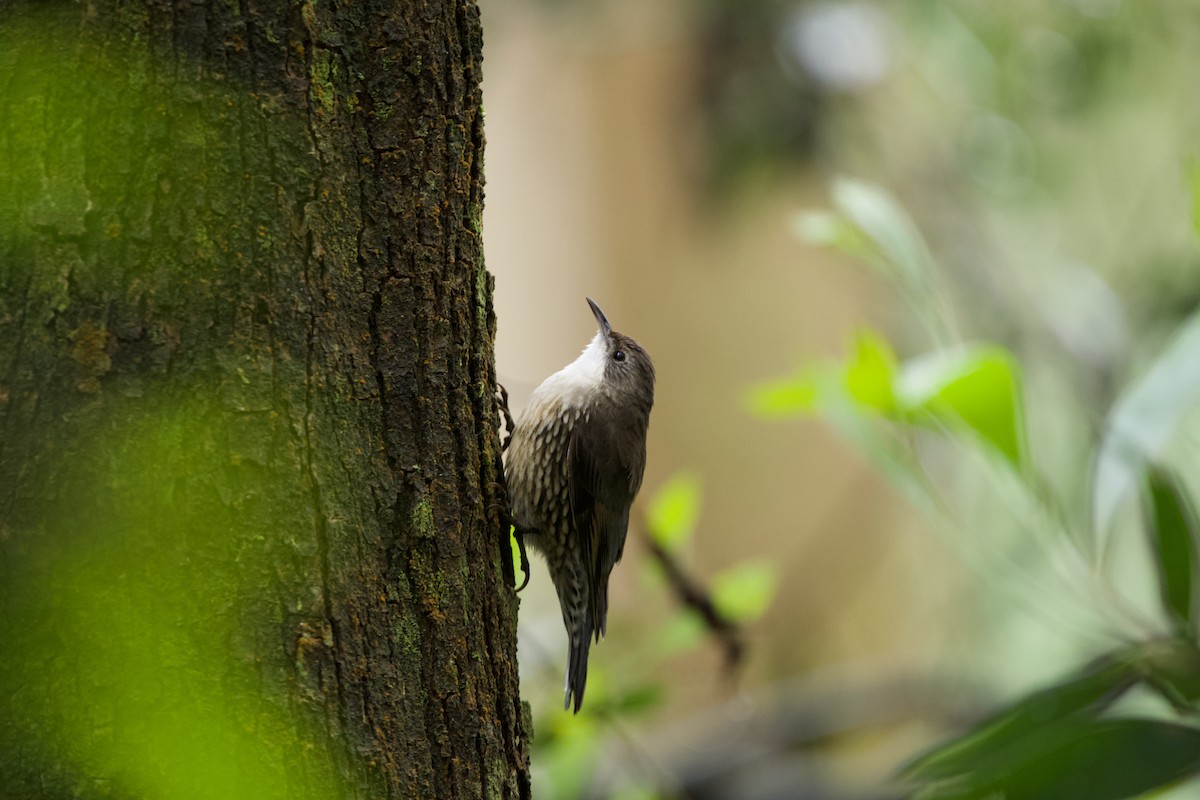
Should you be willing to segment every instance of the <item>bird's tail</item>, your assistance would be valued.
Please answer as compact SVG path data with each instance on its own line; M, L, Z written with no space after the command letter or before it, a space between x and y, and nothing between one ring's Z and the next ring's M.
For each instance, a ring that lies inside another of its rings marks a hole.
M578 713L582 704L587 677L588 660L591 643L591 620L586 618L583 624L571 630L569 636L568 661L565 678L565 692L564 709L573 709L574 713Z
M594 625L587 585L581 570L582 565L573 564L568 568L581 571L558 587L564 623L568 636L568 659L565 677L565 696L564 707L578 713L581 707L587 678L588 659Z

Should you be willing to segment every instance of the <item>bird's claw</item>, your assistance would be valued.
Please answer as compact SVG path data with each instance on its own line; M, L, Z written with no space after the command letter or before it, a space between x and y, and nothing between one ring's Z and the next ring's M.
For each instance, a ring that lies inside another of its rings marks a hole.
M511 558L506 559L505 575L516 592L520 592L528 585L530 578L530 563L524 538L525 534L534 532L527 529L523 529L517 526L513 518L506 485L502 481L488 484L495 494L499 496L499 501L489 504L489 509L497 512L502 530L510 531L518 546L520 566L525 578L520 585L516 587L516 578L512 571Z
M502 504L498 504L503 527L510 530L518 545L520 564L524 577L522 583L517 587L514 574L511 581L517 593L521 591L529 584L531 574L530 563L524 538L525 534L534 532L518 527L512 517L510 502L506 482L498 485L498 493L503 499ZM501 445L501 453L505 452L511 442L515 424L508 405L508 392L502 384L496 383L496 391L498 404L503 420L502 430L504 435ZM504 475L502 461L500 476Z
M502 384L496 383L499 409L502 415L504 425L502 429L505 435L501 444L501 452L506 451L511 441L513 433L515 429L515 424L508 405L508 392Z
M515 587L515 592L520 592L528 585L530 578L530 564L524 539L526 531L513 527L514 537L518 545L520 565L524 578L520 586Z

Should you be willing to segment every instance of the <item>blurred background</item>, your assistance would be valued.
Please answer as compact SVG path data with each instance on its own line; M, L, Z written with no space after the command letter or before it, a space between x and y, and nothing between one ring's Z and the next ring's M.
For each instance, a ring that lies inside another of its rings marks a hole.
M747 650L737 670L728 670L721 645L680 604L643 544L640 520L613 580L608 639L593 650L587 705L578 718L560 710L565 636L545 566L536 558L521 609L522 693L534 706L535 797L889 798L903 795L892 777L905 760L1002 701L1047 681L1135 630L1154 629L1143 554L1115 547L1116 612L1063 577L1057 544L1046 545L990 469L951 449L922 444L922 473L937 487L944 513L928 514L826 420L765 418L747 401L758 384L848 356L861 329L880 331L903 361L951 341L1000 343L1019 360L1030 456L1062 514L1054 526L1078 532L1090 524L1090 465L1107 410L1200 299L1192 197L1196 180L1200 14L1194 3L1085 0L814 2L779 0L487 0L484 9L487 152L486 259L496 277L497 365L515 413L538 382L573 359L595 331L584 295L597 299L616 328L640 340L656 360L659 380L646 478L634 518L664 514L677 531L675 554L741 626ZM845 250L814 245L814 210L833 208L839 175L882 188L921 232L937 301L923 306ZM1178 436L1173 457L1194 464L1197 436Z

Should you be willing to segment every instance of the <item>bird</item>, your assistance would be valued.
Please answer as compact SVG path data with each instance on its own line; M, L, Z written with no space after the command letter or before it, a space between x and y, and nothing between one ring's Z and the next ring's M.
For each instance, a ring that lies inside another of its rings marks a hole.
M642 484L647 455L646 440L655 387L655 367L647 351L633 339L613 329L601 308L589 296L588 301L599 330L575 360L543 381L532 393L515 423L505 450L505 472L512 519L519 543L527 542L544 557L557 594L568 639L564 708L578 714L583 702L591 640L600 641L606 634L609 577L624 551L631 506Z

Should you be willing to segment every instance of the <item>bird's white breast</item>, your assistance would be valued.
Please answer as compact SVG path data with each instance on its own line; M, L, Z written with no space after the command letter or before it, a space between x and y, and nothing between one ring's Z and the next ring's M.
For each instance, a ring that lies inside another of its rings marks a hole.
M535 528L565 524L565 519L540 519L546 512L559 517L567 512L568 446L572 429L590 416L589 401L602 381L607 357L606 349L601 335L597 334L576 360L549 377L534 390L519 417L505 460L514 515L522 526Z

